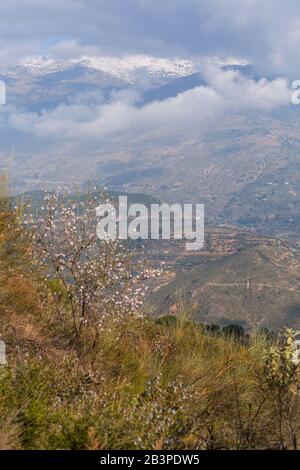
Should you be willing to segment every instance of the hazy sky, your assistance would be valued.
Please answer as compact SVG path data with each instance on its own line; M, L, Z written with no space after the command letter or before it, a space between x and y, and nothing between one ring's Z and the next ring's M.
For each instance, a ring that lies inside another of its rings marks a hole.
M29 55L50 54L56 57L76 57L83 54L108 54L119 55L131 53L143 53L161 56L215 55L223 57L230 56L237 56L245 58L261 66L267 72L296 76L300 63L300 0L109 0L0 0L0 61L4 64L11 64Z

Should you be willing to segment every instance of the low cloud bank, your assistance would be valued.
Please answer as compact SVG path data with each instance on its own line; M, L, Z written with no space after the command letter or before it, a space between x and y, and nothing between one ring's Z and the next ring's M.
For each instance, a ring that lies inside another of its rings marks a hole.
M86 99L84 94L73 103L61 104L54 109L37 113L24 111L13 106L2 106L0 112L0 128L33 136L44 141L99 141L115 135L129 134L133 133L137 135L144 132L158 130L162 128L172 131L197 125L204 127L213 123L218 118L228 111L245 112L252 110L271 111L278 107L291 104L291 92L287 80L280 78L270 81L263 79L256 81L243 77L237 72L223 70L214 66L210 66L203 70L208 86L200 86L184 92L173 98L140 105L141 98L137 92L130 90L125 90L112 95L111 100L107 103L98 100Z

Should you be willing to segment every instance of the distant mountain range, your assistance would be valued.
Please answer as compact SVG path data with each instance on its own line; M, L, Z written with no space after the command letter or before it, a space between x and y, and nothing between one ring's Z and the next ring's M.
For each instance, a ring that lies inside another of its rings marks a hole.
M206 218L213 223L229 223L254 229L263 234L274 235L300 242L300 207L298 202L300 193L300 171L299 106L289 106L271 112L265 111L230 112L211 122L205 129L189 120L189 114L181 127L158 126L153 130L131 128L131 133L120 131L96 142L64 140L49 139L46 143L36 135L0 126L1 151L0 165L11 173L16 192L74 184L80 185L89 180L113 190L145 193L170 202L200 202L205 204ZM84 112L101 113L97 108L97 103L105 103L117 100L118 93L136 93L138 97L133 107L137 108L154 101L161 102L207 83L201 70L207 62L220 64L225 70L238 71L245 77L257 80L261 77L254 66L244 61L232 59L222 63L214 59L164 59L145 56L119 57L83 57L77 60L57 61L44 57L32 59L2 72L0 76L7 84L7 102L16 106L8 120L20 121L30 119L32 112L42 117L50 109L66 105L65 113L72 113L72 104L84 105ZM159 118L155 113L153 121Z
M128 84L132 84L136 83L138 70L143 69L155 80L164 80L170 77L186 76L195 72L200 62L200 59L173 59L158 58L142 55L138 55L120 58L116 57L84 57L74 60L55 60L45 57L38 57L17 65L4 73L5 76L13 80L17 79L21 80L25 77L39 77L52 74L74 71L75 69L90 70L96 72L101 72L117 79L122 80Z
M206 62L201 58L183 59L174 59L158 58L142 55L122 57L83 57L76 60L55 60L45 57L37 57L0 72L0 79L6 82L9 102L37 111L46 108L55 106L62 102L71 102L78 94L90 92L101 92L104 100L109 97L110 91L128 88L138 88L145 96L144 101L150 101L154 99L160 100L203 83L203 79L199 76L201 69ZM217 63L221 65L243 67L245 62L233 59L227 65L214 59L209 60L213 63ZM172 88L167 88L170 83Z

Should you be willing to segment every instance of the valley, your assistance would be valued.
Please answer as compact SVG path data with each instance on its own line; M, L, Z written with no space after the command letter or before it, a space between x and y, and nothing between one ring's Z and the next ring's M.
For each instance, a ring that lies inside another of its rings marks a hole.
M152 293L149 297L149 308L153 315L171 314L176 315L183 309L189 311L193 320L198 322L223 326L234 323L248 330L263 328L277 330L285 326L300 329L300 251L277 239L262 237L231 227L207 227L205 248L197 254L191 255L178 247L164 252L165 274L160 280L161 285L155 285Z

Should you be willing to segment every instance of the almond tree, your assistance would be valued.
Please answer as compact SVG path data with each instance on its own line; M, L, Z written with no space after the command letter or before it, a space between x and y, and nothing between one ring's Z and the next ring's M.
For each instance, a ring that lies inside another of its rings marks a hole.
M73 334L75 340L79 343L85 330L93 328L97 338L102 329L110 325L121 325L129 316L140 315L140 308L143 303L146 291L145 280L158 274L156 270L146 267L145 260L137 260L136 254L128 249L117 240L97 240L96 227L97 222L96 211L98 197L91 194L73 197L62 196L58 193L52 193L45 196L45 203L41 208L41 213L32 223L34 227L33 244L33 256L36 266L47 271L47 279L51 281L55 280L60 284L54 296L60 318L66 321L70 315ZM67 306L66 311L62 308L64 301Z

